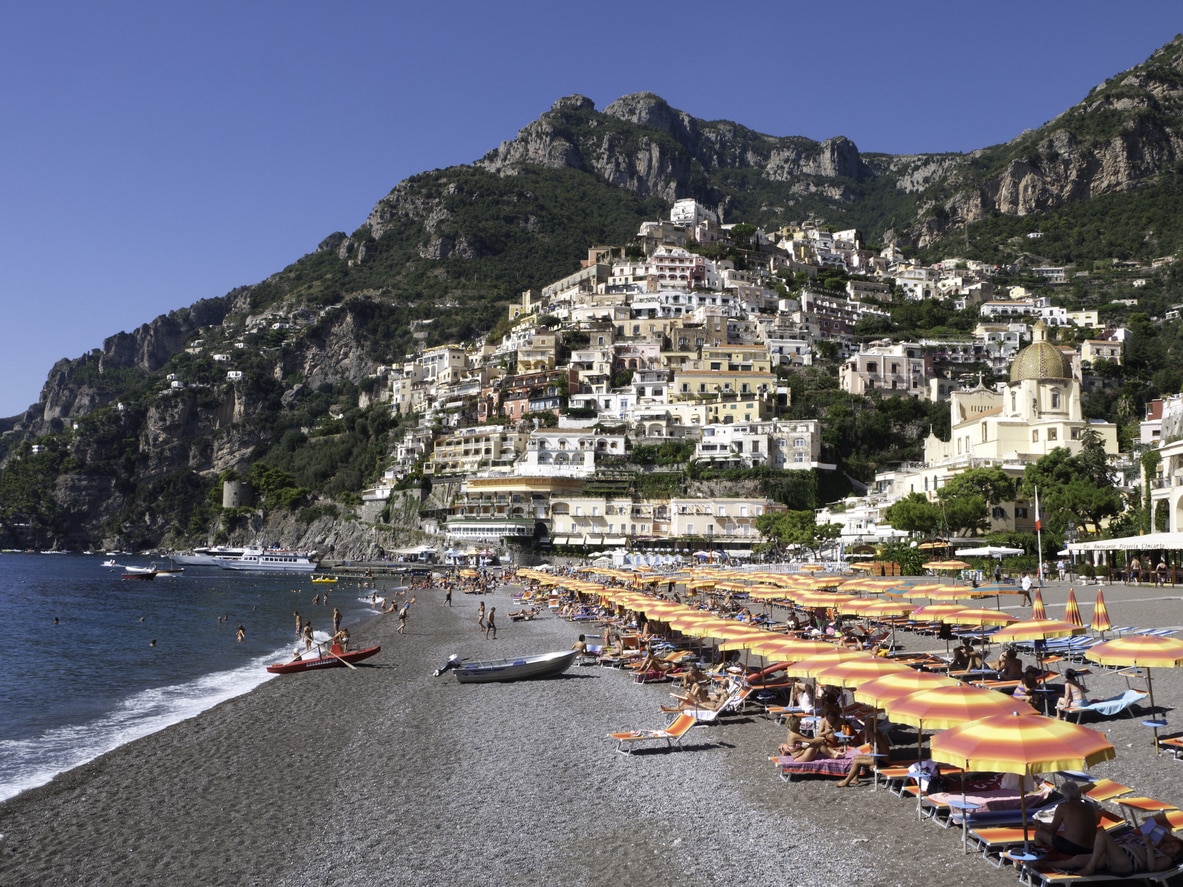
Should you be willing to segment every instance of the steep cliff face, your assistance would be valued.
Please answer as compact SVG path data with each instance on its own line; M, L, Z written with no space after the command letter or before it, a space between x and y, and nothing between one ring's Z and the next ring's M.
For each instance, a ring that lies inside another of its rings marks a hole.
M1178 37L1143 64L1098 86L1082 101L1040 129L1023 134L1000 149L992 149L1002 167L974 182L969 167L949 169L946 179L956 192L941 203L947 212L921 223L917 230L922 245L938 239L950 228L980 220L992 214L1023 215L1048 212L1073 202L1126 191L1151 183L1164 171L1172 169L1183 159L1183 37Z
M841 136L820 143L800 137L767 137L732 122L705 122L677 110L653 93L640 93L620 98L598 113L590 99L573 95L557 101L550 110L476 164L500 175L513 175L521 164L583 170L643 198L656 197L669 202L688 195L713 202L720 195L709 188L696 190L695 180L721 169L753 169L770 182L792 182L803 177L840 178L858 180L873 174L852 141Z

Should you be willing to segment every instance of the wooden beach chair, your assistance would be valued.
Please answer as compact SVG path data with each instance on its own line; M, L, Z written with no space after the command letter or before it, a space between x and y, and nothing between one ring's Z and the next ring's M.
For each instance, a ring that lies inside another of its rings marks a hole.
M681 742L686 733L697 724L697 718L689 712L682 712L666 728L651 730L638 730L610 733L609 737L617 742L616 752L631 754L636 743L665 741L668 751L676 747L681 748Z

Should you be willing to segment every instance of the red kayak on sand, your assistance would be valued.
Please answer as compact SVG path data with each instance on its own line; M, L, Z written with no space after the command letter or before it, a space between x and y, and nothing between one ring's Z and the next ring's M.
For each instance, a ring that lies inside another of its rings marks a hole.
M297 659L292 661L270 665L265 668L269 673L278 674L292 673L328 667L342 667L368 658L380 652L381 647L377 646L351 651L344 651L335 643L328 652L322 651L317 657L308 659Z

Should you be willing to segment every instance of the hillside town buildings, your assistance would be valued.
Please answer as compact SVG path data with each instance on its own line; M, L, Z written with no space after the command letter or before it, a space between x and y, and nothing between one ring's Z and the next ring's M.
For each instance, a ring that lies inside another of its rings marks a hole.
M832 472L837 458L823 447L826 416L789 419L791 374L814 364L819 348L841 359L837 384L852 396L919 398L949 404L952 433L949 441L927 436L922 462L882 472L865 495L819 512L819 519L842 523L844 540L881 540L897 534L881 522L886 505L914 491L933 497L958 471L994 464L1013 474L1058 447L1079 451L1082 429L1096 429L1109 453L1117 453L1116 428L1083 418L1081 373L1097 361L1122 362L1123 338L1099 327L1096 312L1068 312L1046 294L1014 288L999 292L989 266L961 259L927 267L905 262L898 249L867 250L859 231L831 231L814 220L753 238L778 247L742 262L709 258L695 245L728 243L730 230L716 210L679 199L667 221L646 222L632 246L596 245L573 273L525 292L507 311L511 329L498 343L453 343L423 349L387 371L391 409L407 420L383 480L363 497L379 504L410 475L432 479L438 529L448 542L495 545L512 538L576 549L673 545L749 552L759 539L755 518L785 506L760 497L690 497L636 492L636 449L676 446L690 465L720 469ZM964 337L902 342L859 335L864 326L890 324L890 302L937 299L977 308L982 322ZM1183 516L1183 446L1164 451L1163 470L1154 477L1155 495ZM997 528L1028 530L1033 517L1026 502L996 507L991 523ZM1052 329L1086 327L1080 352L1051 342ZM843 290L816 282L827 268L847 274ZM1049 286L1062 282L1064 269L1039 268ZM1005 381L983 384L983 374L1004 375Z

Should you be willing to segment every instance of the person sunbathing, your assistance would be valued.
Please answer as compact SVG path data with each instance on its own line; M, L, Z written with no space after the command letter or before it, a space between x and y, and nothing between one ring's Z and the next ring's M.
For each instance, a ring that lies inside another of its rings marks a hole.
M1027 666L1018 685L1012 693L1014 698L1032 703L1036 700L1040 681L1040 670L1035 666Z
M537 608L529 607L512 612L508 614L511 620L531 620L538 612Z
M991 667L997 669L999 680L1020 680L1024 673L1024 667L1014 648L1008 648L1003 655Z
M1063 717L1066 711L1082 707L1090 703L1085 687L1077 672L1070 668L1064 672L1065 684L1063 695L1057 701L1056 705L1057 717Z
M1059 790L1065 799L1056 806L1051 823L1040 823L1036 828L1034 839L1036 844L1044 848L1050 847L1068 856L1091 855L1098 824L1098 809L1081 797L1079 784L1067 779Z
M983 665L983 659L981 653L975 650L970 640L966 639L955 651L953 659L950 666L950 670L955 672L981 669Z
M838 786L843 787L861 784L861 777L863 769L870 770L873 774L873 768L876 763L876 758L872 754L859 751L851 760L851 767L847 776L837 783Z
M1083 876L1104 873L1123 877L1131 874L1166 870L1178 864L1183 857L1183 841L1169 834L1163 836L1156 846L1150 834L1139 830L1124 834L1116 838L1106 829L1098 829L1095 835L1091 854L1081 854L1054 863L1055 868L1068 872L1075 872Z

